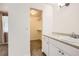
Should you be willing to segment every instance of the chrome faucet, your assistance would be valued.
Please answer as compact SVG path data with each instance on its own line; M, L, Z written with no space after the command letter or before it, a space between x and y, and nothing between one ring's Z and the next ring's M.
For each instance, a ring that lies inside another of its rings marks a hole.
M79 35L74 33L75 32L72 32L71 37L74 38L78 39L79 37Z

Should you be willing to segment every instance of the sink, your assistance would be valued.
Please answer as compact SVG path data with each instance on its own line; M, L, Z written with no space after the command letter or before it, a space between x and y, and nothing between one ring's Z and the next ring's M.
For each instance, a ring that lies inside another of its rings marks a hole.
M79 46L79 39L75 39L70 37L71 38L67 37L66 37L62 40L64 41L71 44Z
M62 41L75 45L79 46L79 39L77 39L67 36L55 35L53 35L53 37L61 41Z
M65 40L75 43L79 43L79 39L74 39L70 38L70 39L65 38L64 40Z

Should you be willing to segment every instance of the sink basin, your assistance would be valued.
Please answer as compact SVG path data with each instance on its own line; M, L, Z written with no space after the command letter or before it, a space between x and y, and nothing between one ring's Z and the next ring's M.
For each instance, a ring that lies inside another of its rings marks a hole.
M66 37L62 40L64 41L71 44L79 46L79 39L75 39L70 37L71 38L67 37Z
M73 43L78 43L79 45L79 39L75 39L69 38L71 39L63 39L69 41Z
M79 39L77 39L67 36L62 36L56 35L54 36L53 34L53 37L61 41L62 41L75 45L79 46Z

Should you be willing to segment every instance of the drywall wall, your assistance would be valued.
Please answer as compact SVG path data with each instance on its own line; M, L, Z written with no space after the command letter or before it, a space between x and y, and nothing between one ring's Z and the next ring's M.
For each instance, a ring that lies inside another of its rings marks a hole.
M9 56L26 56L30 55L30 40L29 31L30 33L29 28L29 23L28 25L29 21L29 5L27 4L20 4L14 3L16 4L7 4L8 8L9 18L9 40L8 38L9 44Z
M53 17L54 17L53 23L53 27L52 31L55 32L67 33L71 33L74 32L78 34L79 34L79 3L70 3L70 4L67 8L66 6L61 8L58 8L57 4L54 5L53 10L53 15L54 13Z
M41 33L42 29L42 11L40 10L35 10L37 13L38 14L32 15L31 13L30 18L30 39L33 40L40 40L42 36L42 31ZM29 10L31 11L35 9L33 9ZM41 31L40 32L40 30L41 30Z
M46 5L43 3L29 3L30 8L34 8L39 10L43 10L43 7Z
M43 35L52 35L53 22L53 6L48 4L46 4L45 6L44 4L43 13Z
M9 8L5 5L7 5L7 3L0 3L0 11L7 12L5 11L9 11L7 9ZM6 6L7 7L5 7L5 6Z
M4 4L0 3L0 11L4 10L3 9L3 5Z

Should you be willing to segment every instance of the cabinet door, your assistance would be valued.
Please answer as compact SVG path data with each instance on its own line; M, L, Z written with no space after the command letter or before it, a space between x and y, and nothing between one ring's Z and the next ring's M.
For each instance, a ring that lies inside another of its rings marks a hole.
M48 43L48 37L43 36L42 43L42 50L47 56L48 54L48 45L49 41Z
M61 55L64 56L70 56L66 51L60 50L61 51Z
M59 49L54 46L52 39L49 39L49 56L61 56L63 54L61 54Z
M49 56L55 56L62 55L58 53L58 49L54 46L51 44L49 44Z
M71 56L64 51L60 53L62 54L60 55L65 56Z

